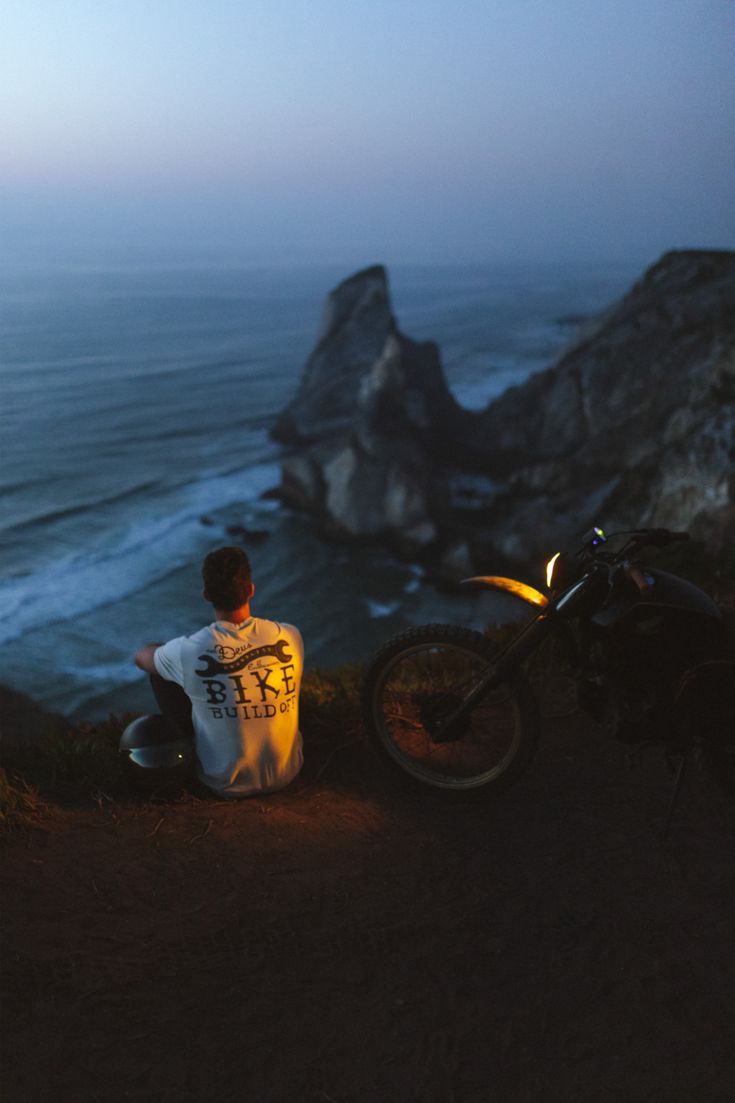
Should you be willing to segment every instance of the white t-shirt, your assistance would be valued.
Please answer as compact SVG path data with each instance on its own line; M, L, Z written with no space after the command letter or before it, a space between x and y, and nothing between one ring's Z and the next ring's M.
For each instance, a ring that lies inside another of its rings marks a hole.
M298 701L303 665L303 640L294 626L252 617L239 625L218 620L190 637L175 638L154 651L154 667L163 678L181 685L191 700L200 780L220 795L237 797L282 788L296 776L302 766L302 741L298 726Z

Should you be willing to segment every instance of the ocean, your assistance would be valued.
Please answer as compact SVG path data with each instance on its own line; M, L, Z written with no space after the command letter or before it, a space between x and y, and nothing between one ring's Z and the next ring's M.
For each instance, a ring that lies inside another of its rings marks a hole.
M413 624L437 620L481 626L490 616L487 596L443 595L423 581L421 570L374 547L321 542L311 521L262 495L278 484L281 447L269 439L269 428L295 389L314 341L325 295L352 270L328 265L253 266L193 260L164 263L24 263L0 261L0 681L73 718L97 719L114 712L153 710L147 682L131 661L141 644L192 632L211 619L200 592L200 559L213 547L238 541L227 529L240 526L259 535L249 548L256 587L254 614L297 624L303 633L309 667L366 659L390 635ZM552 362L573 337L579 320L597 314L615 300L640 273L634 265L395 265L388 271L398 326L411 338L438 342L448 381L459 401L472 409Z

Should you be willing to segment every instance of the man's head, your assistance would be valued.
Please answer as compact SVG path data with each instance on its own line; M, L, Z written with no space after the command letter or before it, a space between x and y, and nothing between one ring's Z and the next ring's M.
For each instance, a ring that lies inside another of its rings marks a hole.
M202 572L205 599L217 609L226 612L234 611L247 604L253 592L250 563L244 549L234 546L225 546L210 552L203 561Z

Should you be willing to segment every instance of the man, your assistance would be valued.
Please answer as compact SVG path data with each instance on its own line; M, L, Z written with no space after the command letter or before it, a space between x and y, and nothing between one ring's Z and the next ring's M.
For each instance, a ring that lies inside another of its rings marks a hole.
M303 641L296 627L253 617L249 605L254 592L248 556L240 547L223 547L207 555L202 565L203 597L214 606L215 621L192 636L175 638L163 645L152 643L135 653L136 665L151 675L151 684L162 713L180 733L194 737L200 780L221 797L239 797L281 789L296 776L302 765L302 743L298 725L298 701L303 665Z

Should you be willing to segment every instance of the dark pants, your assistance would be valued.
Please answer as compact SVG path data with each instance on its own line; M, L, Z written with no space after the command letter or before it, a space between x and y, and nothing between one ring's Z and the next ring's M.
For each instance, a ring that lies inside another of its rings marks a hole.
M192 721L192 707L191 700L182 688L177 684L162 678L158 673L152 673L150 679L152 690L161 713L181 738L194 739L194 731Z
M175 683L162 678L156 672L150 676L151 687L161 713L179 738L194 739L194 731L191 717L192 711L191 700L182 688ZM212 799L216 794L198 779L195 769L190 769L186 782L187 791L200 798Z

